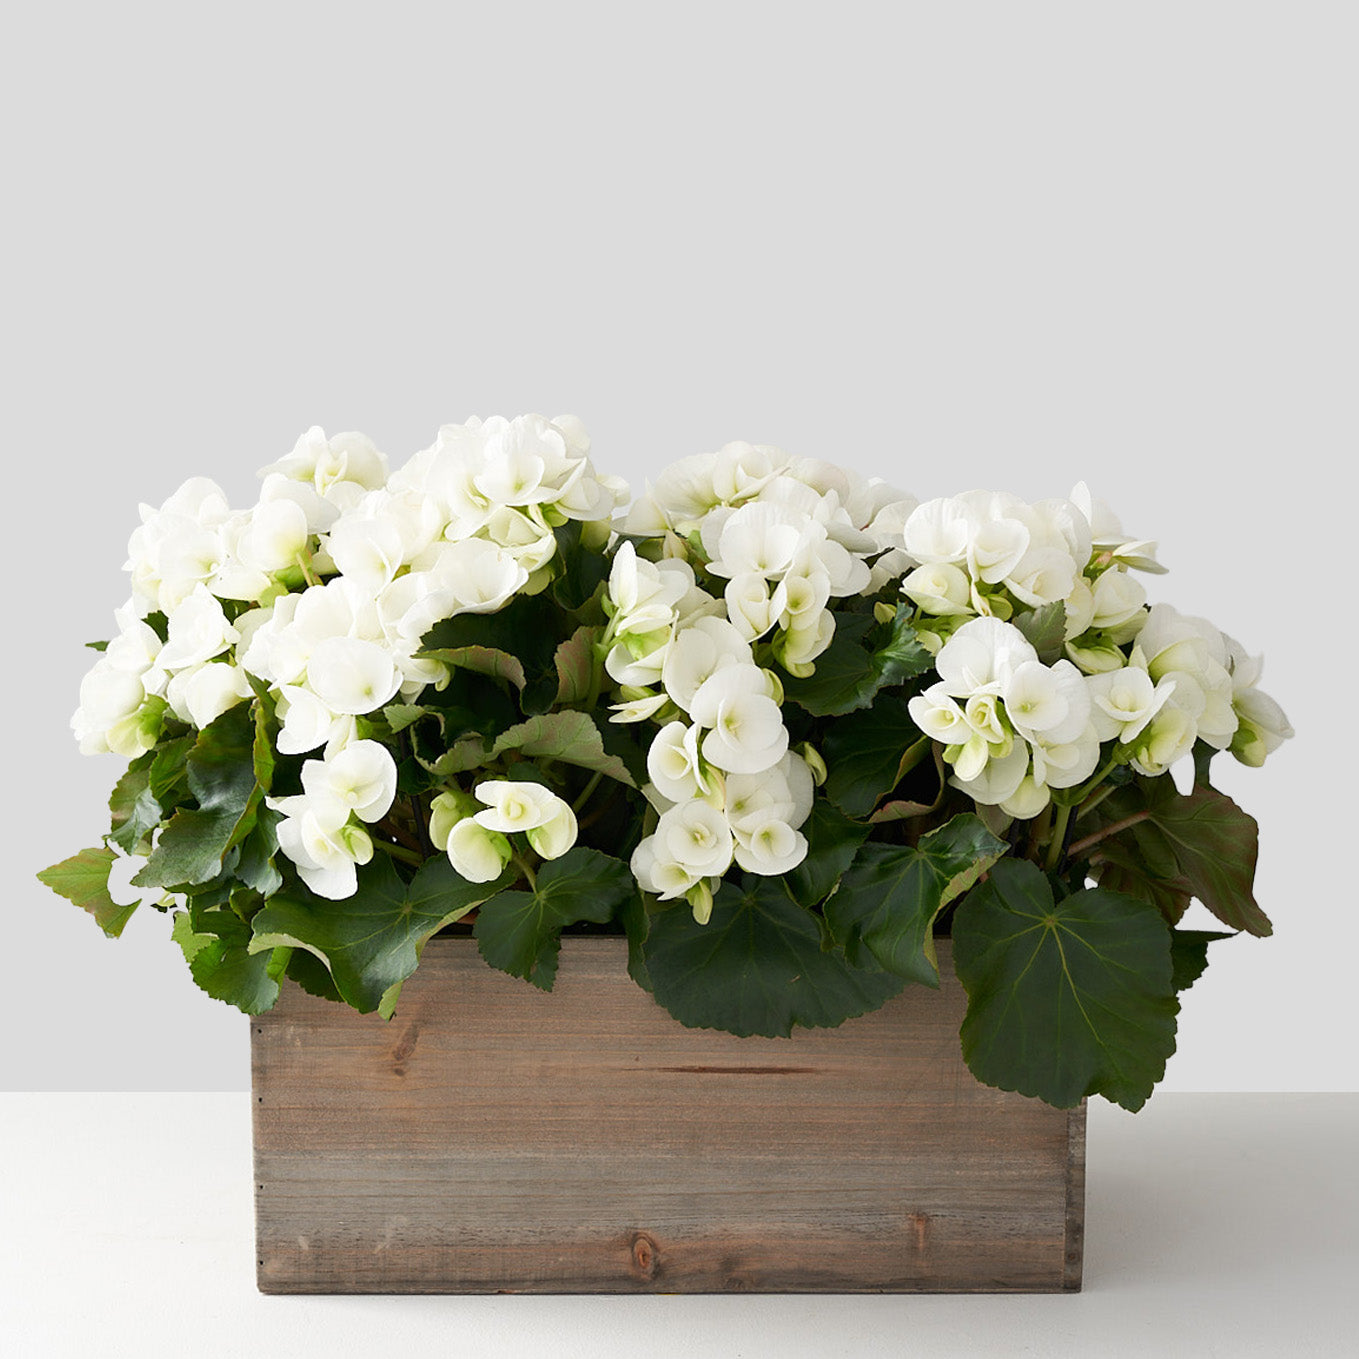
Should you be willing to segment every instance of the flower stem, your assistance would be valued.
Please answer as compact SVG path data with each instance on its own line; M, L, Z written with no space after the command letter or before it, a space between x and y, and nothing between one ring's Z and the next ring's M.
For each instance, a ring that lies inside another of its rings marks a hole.
M424 856L416 851L387 841L375 839L372 843L374 847L382 850L393 858L418 867L425 862Z
M1070 805L1061 805L1057 809L1053 822L1052 830L1047 852L1045 868L1050 873L1056 871L1062 859L1067 827L1071 811Z
M1149 818L1151 814L1149 810L1144 809L1120 819L1072 844L1069 852L1074 857L1085 852L1100 842L1120 832Z
M603 777L603 770L594 773L572 805L573 812L579 812L595 791Z
M531 891L536 891L536 874L534 869L520 853L516 851L512 855L512 861L525 877Z

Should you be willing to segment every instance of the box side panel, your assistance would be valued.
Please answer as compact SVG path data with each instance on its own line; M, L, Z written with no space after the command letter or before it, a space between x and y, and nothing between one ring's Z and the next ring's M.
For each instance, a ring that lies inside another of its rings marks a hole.
M965 999L948 966L940 993L913 987L877 1013L785 1040L745 1039L679 1025L627 977L623 940L567 938L556 991L548 996L485 966L469 939L433 941L391 1024L289 990L274 1011L253 1021L259 1282L263 1290L285 1292L1056 1290L1072 1286L1073 1214L1073 1118L1037 1102L981 1087L960 1063L957 1034Z

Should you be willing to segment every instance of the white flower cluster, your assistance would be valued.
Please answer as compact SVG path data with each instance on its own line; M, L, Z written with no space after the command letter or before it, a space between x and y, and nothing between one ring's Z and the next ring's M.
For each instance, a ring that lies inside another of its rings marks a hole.
M816 659L830 644L835 626L828 601L875 590L898 573L905 559L901 551L901 528L917 502L883 483L858 480L831 464L792 457L771 446L731 443L716 453L683 458L666 470L629 514L624 531L641 536L665 535L671 553L696 552L712 574L725 580L726 617L748 642L770 637L774 654L790 675L810 676Z
M804 858L808 844L799 829L811 811L813 779L804 759L791 752L781 710L782 690L774 674L756 664L751 641L723 614L724 603L698 588L692 568L683 560L646 561L625 541L614 557L605 604L611 620L605 638L607 672L620 684L624 701L615 706L614 721L657 720L663 724L652 740L648 753L649 795L660 816L654 833L642 840L631 861L640 885L664 899L687 896L700 920L711 910L713 884L735 862L750 872L772 876L788 871Z
M1115 742L1115 756L1146 776L1162 775L1200 741L1256 765L1293 732L1278 704L1256 688L1261 664L1204 619L1183 617L1169 605L1146 606L1146 592L1127 569L1160 571L1153 543L1127 538L1112 515L1081 485L1069 499L1028 504L1011 495L977 491L920 505L904 525L905 550L917 565L902 579L901 590L917 605L920 638L935 649L939 681L909 703L919 729L944 744L954 784L979 802L1018 818L1036 817L1050 801L1050 790L1077 787L1100 766L1102 743ZM1026 635L1008 620L1057 603L1063 605L1065 658L1044 666Z
M389 477L386 458L362 435L307 431L290 454L262 471L262 497L252 510L233 513L215 483L192 479L157 510L146 507L128 550L134 597L118 615L120 633L86 678L72 725L84 751L136 755L156 744L163 706L200 729L253 693L252 678L276 696L282 754L324 752L304 767L324 769L356 744L358 719L447 678L446 667L418 655L423 635L441 618L498 610L517 593L541 587L556 549L555 529L570 519L599 522L602 547L610 517L627 494L624 482L595 475L584 430L574 418L528 416L443 427L435 444ZM353 893L353 867L373 849L358 809L335 821L340 801L307 788L302 796L281 800L280 844L315 891L328 895ZM381 763L394 788L395 767L385 746L369 744L365 760ZM148 619L156 613L165 616L165 642ZM320 773L311 774L315 789L328 787Z
M446 853L455 871L471 882L489 882L498 878L513 855L512 834L522 833L535 854L549 860L561 857L574 845L578 831L576 816L569 804L541 784L523 780L489 780L479 783L471 796L460 792L444 792L433 799L430 827L431 839L436 848Z

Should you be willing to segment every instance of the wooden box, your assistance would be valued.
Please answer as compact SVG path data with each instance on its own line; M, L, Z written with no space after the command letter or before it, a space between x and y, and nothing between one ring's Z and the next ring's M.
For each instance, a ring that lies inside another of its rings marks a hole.
M1085 1106L1068 1112L978 1085L960 1060L958 1035L965 999L941 940L942 992L911 986L881 1010L830 1030L798 1030L792 1039L749 1039L681 1026L628 978L622 938L564 938L556 990L548 995L484 965L471 938L432 940L391 1024L287 988L275 1010L252 1021L258 1282L265 1293L437 1292L1058 1291L1081 1287Z

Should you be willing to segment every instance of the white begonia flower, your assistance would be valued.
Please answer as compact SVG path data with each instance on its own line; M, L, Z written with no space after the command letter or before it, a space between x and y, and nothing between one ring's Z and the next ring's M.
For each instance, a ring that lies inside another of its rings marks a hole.
M1072 591L1081 568L1064 549L1057 547L1039 547L1029 549L1003 583L1020 601L1035 607L1064 600Z
M1123 744L1132 743L1175 691L1175 681L1172 676L1155 683L1144 668L1134 664L1093 676L1087 682L1092 701L1091 719L1100 740L1116 739Z
M1163 705L1137 736L1129 744L1132 750L1131 764L1137 772L1149 777L1157 777L1163 774L1177 761L1190 753L1197 735L1197 725L1194 716L1176 701L1169 701ZM1172 698L1177 701L1183 694L1183 686L1179 686Z
M542 824L528 829L526 835L530 846L542 859L549 860L560 858L574 846L578 833L577 817L570 805L558 797L552 814Z
M774 603L765 577L757 573L737 575L729 581L724 592L728 618L746 640L753 641L763 636L779 621L779 612L773 607Z
M1032 742L1039 740L1052 745L1063 745L1077 739L1089 724L1091 712L1091 697L1086 679L1070 661L1060 660L1049 668L1036 661L1022 664L1014 669L1003 691L1006 714L1016 731Z
M961 705L948 693L945 685L940 681L909 700L908 710L913 722L922 733L946 745L962 744L974 734Z
M474 479L477 490L492 503L501 506L529 506L549 501L568 476L583 464L581 460L569 458L564 434L541 417L518 417L494 432L487 441L483 468Z
M809 623L795 623L774 641L774 652L780 662L791 675L805 679L814 672L814 662L832 643L835 626L834 617L829 611L823 611Z
M339 715L362 715L370 713L390 702L400 688L401 674L390 653L376 643L345 636L329 637L317 644L307 660L307 685L326 706Z
M665 693L624 700L611 706L611 721L622 724L633 723L646 720L656 715L669 701Z
M631 635L611 648L605 660L605 670L619 685L634 689L646 689L661 683L665 665L671 648L671 633L668 628L649 634ZM659 707L668 701L663 693L655 706Z
M832 587L830 576L814 558L800 565L796 564L781 580L774 591L771 602L771 611L776 622L785 629L800 628L804 630L819 628L819 620L831 597Z
M1287 739L1293 738L1295 733L1282 708L1272 697L1256 688L1245 688L1234 696L1234 706L1239 721L1230 746L1232 752L1241 763L1257 767Z
M559 814L559 808L565 805L559 797L544 786L535 782L508 780L492 780L479 783L473 792L486 809L475 814L476 822L487 829L507 834L527 831L543 826Z
M279 752L283 754L303 754L329 742L335 727L337 715L310 690L301 686L285 685L278 690L277 716L281 725L277 741Z
M1116 568L1105 571L1095 582L1093 588L1093 610L1089 625L1102 630L1113 629L1133 618L1142 608L1146 601L1146 591L1141 582L1127 572Z
M702 728L674 720L662 728L653 739L647 757L648 774L653 784L664 797L676 803L704 797L712 792L715 782L711 773L704 768L699 749Z
M719 501L731 504L737 504L757 496L787 463L787 456L770 445L754 445L740 440L723 445L713 460L711 479L712 491Z
M281 497L259 503L252 512L236 546L236 551L242 563L253 570L268 573L278 572L295 565L306 551L312 530L306 511L296 500Z
M710 569L718 575L729 577L754 574L767 579L779 577L791 565L803 539L802 530L783 507L756 501L734 510L720 522L720 529L711 532L709 526L717 522L715 516L704 523L704 541L711 557Z
M692 801L678 805L662 813L654 837L658 864L671 863L681 866L693 879L721 876L733 862L734 842L730 827L723 813L705 801Z
M277 473L294 480L309 483L320 494L329 498L340 490L343 483L352 483L362 490L374 490L384 485L388 475L387 460L366 436L355 432L345 432L328 439L320 427L314 425L299 438L291 453L260 471L261 478Z
M643 839L638 845L630 859L630 868L635 878L644 891L652 893L662 900L670 900L684 895L700 883L703 875L695 873L672 859L662 856L657 836L654 834Z
M1137 637L1137 648L1146 658L1148 675L1157 680L1174 669L1196 677L1207 670L1214 648L1212 640L1199 625L1202 620L1186 617L1168 603L1153 605ZM1226 659L1226 647L1219 632L1218 638L1222 659Z
M430 805L429 835L432 846L441 852L445 850L449 834L459 822L469 819L483 806L476 798L459 791L445 791L432 798Z
M735 828L751 830L762 821L776 815L794 829L800 827L811 813L816 787L811 768L806 761L794 752L788 752L779 763L757 774L732 774L725 779L723 807L729 822Z
M450 590L460 613L490 613L498 610L529 582L529 569L523 561L495 544L477 538L445 545L435 569L436 578Z
M242 701L252 697L253 691L246 673L237 665L220 661L210 661L177 673L168 683L165 696L176 716L200 729L206 728L221 715Z
M1133 568L1149 573L1163 574L1167 570L1155 559L1157 545L1154 541L1129 539L1123 532L1119 522L1105 502L1092 497L1085 482L1080 482L1073 489L1069 499L1085 516L1091 528L1093 550L1101 554L1108 554L1116 561Z
M1257 688L1263 669L1262 658L1249 656L1239 642L1224 634L1223 639L1231 682L1232 701L1239 723L1229 748L1238 760L1247 765L1257 767L1287 739L1292 738L1295 733L1282 708L1274 699Z
M279 847L295 865L299 875L308 888L319 896L334 900L349 898L357 891L357 865L369 863L373 853L372 839L364 829L347 820L337 821L330 807L299 809L297 814L288 814L277 826Z
M987 746L1008 748L1011 737L1006 725L1000 699L992 694L978 693L967 699L963 707L964 718L971 733L981 737Z
M405 543L399 525L391 519L380 517L341 516L327 535L326 548L340 573L367 591L375 595L394 579L406 561Z
M679 631L669 645L662 668L662 682L671 700L687 712L699 689L711 676L728 667L737 665L750 666L753 662L750 644L731 623L723 619L706 617Z
M1064 612L1064 642L1082 635L1091 627L1096 608L1095 593L1089 580L1083 576L1078 576L1070 592L1063 602Z
M1026 662L1037 660L1037 652L1017 627L994 618L985 617L971 620L957 629L935 657L935 667L948 694L964 699L979 693L1000 694L1016 669Z
M504 835L487 829L472 818L464 818L453 825L448 834L443 848L455 872L468 881L480 883L493 881L499 877L512 856L512 848Z
M808 849L808 842L803 834L778 818L771 818L755 827L735 833L734 857L737 864L745 871L764 876L778 876L794 869L805 859Z
M1032 774L1027 774L1014 793L997 805L1004 814L1017 820L1031 820L1041 814L1051 801L1051 792L1047 785L1036 780Z
M955 498L937 498L922 503L911 513L906 522L903 533L906 552L919 564L956 564L965 562L973 531L973 519L967 508Z
M975 523L968 541L966 558L969 574L975 579L988 584L997 584L1006 579L1019 566L1030 546L1031 536L1029 528L1019 518L997 517Z
M303 513L309 536L326 532L340 515L340 507L321 496L312 485L295 480L280 473L270 473L263 476L259 498L259 506L271 505L280 501L292 503Z
M396 795L397 769L391 752L382 743L366 739L353 741L337 754L323 761L311 760L304 763L301 776L305 795L317 802L334 802L367 823L380 821L390 809Z
M701 747L704 758L721 770L733 773L758 773L779 762L788 749L788 735L778 703L770 696L768 676L754 665L736 665L723 668L709 677L694 695L689 710L694 722L708 730Z
M168 639L158 658L158 665L169 671L188 668L220 655L239 639L239 635L226 617L221 602L201 584L194 588L193 592L168 615Z
M1088 724L1076 739L1062 743L1035 742L1031 748L1033 778L1051 788L1069 788L1082 783L1093 775L1099 763L1100 744L1092 726Z
M1029 747L1022 741L1015 741L1009 753L996 759L991 759L971 778L960 777L956 768L949 782L982 805L1001 805L1017 794L1029 769Z
M484 531L491 543L511 554L517 562L530 572L540 569L552 559L556 551L556 539L551 529L528 514L509 506L494 507L487 518Z
M83 754L115 753L137 755L154 744L154 737L143 743L139 718L146 694L139 676L116 669L102 656L83 678L80 687L80 705L69 723Z
M147 693L161 693L166 685L166 673L159 663L162 642L154 630L144 622L130 617L123 620L122 631L111 640L102 657L103 663L108 669L135 677L140 680Z
M935 616L965 616L975 613L971 603L971 587L967 575L956 565L944 562L920 565L904 577L901 583L901 591L925 612Z

